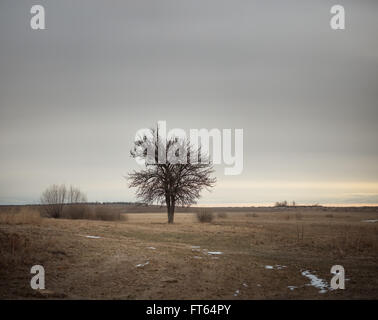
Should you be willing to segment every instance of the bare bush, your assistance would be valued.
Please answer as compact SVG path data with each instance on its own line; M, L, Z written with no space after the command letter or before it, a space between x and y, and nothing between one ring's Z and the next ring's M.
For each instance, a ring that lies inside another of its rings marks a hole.
M43 193L40 200L42 205L42 212L44 216L52 218L61 218L63 213L64 206L67 204L73 204L82 203L87 201L86 197L79 189L71 186L68 190L64 184L60 185L53 185L47 188Z
M213 221L214 217L214 216L213 212L207 209L199 209L196 214L197 220L202 223L209 223Z
M43 206L43 211L45 216L53 218L58 218L62 215L63 207L66 201L67 191L65 185L52 185L46 189L43 193L41 197L41 203Z
M287 201L286 200L281 202L276 202L274 206L277 207L287 207L288 205Z

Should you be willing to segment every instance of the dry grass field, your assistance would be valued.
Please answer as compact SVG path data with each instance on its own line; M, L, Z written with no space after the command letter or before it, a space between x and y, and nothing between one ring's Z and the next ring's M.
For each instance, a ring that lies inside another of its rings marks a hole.
M193 213L176 213L174 225L168 225L166 213L127 213L127 219L116 221L74 220L41 218L35 209L26 208L17 213L7 212L0 213L0 299L217 299L378 299L378 220L378 211L374 208L325 209L319 208L222 209L221 214L214 208L214 220L210 223L199 223ZM46 290L38 291L30 289L30 267L37 264L43 265L46 273ZM330 290L331 267L338 264L344 266L347 280L345 290ZM319 287L314 286L316 279L321 279Z

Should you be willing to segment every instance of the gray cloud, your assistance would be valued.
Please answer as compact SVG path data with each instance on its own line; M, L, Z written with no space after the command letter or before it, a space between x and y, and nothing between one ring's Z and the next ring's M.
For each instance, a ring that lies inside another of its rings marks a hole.
M122 176L137 165L127 156L134 134L140 128L153 125L157 120L167 120L169 127L196 128L244 128L245 169L241 177L222 177L222 168L218 168L219 184L213 193L205 195L204 201L232 202L273 201L285 196L300 194L301 199L323 201L328 195L310 189L303 194L296 189L284 190L287 181L314 181L351 183L350 193L361 193L361 187L353 187L355 182L376 182L378 153L377 100L378 66L377 1L342 1L346 9L346 31L332 31L329 26L331 1L172 1L45 1L47 31L32 31L29 26L30 8L35 1L6 1L0 3L0 180L0 202L37 201L40 191L49 184L63 182L77 184L87 191L90 200L134 200L133 190L128 190ZM263 182L267 180L281 181L282 189L267 187L233 194L221 191L234 182ZM342 191L331 187L327 192L343 198ZM374 186L365 192L378 192Z

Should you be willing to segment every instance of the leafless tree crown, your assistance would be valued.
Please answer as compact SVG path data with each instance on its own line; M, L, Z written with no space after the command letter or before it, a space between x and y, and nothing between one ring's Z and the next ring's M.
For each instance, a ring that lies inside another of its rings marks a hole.
M214 171L212 164L201 152L201 146L195 149L188 141L175 137L162 141L158 134L158 130L151 129L151 137L143 136L135 141L131 154L133 158L143 159L145 163L145 169L138 171L134 171L128 175L129 187L134 187L137 189L136 193L138 198L147 203L157 203L166 204L168 213L168 222L173 223L175 205L187 206L195 203L200 196L200 192L204 189L209 189L214 186L216 179L210 176ZM197 154L201 161L194 161L191 158L192 153ZM164 163L159 163L163 152L163 159L166 159ZM153 153L146 151L154 149Z

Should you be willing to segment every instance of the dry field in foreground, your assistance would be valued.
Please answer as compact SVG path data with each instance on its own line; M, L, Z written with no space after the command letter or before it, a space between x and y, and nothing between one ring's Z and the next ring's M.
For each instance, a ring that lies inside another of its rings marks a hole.
M116 221L69 220L40 218L38 213L27 210L15 216L0 214L0 299L36 298L71 299L329 299L378 299L378 220L378 209L364 210L358 208L345 210L288 208L277 210L253 210L240 212L223 210L212 223L199 223L191 213L176 213L174 225L168 225L166 214L158 213L127 213L128 219ZM30 289L30 267L37 264L43 265L46 272L46 290L40 292ZM329 290L331 265L344 265L347 280L345 290ZM312 280L321 279L319 287L311 285L311 275L318 277Z

